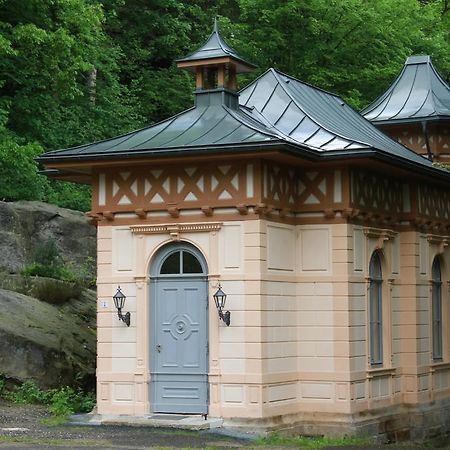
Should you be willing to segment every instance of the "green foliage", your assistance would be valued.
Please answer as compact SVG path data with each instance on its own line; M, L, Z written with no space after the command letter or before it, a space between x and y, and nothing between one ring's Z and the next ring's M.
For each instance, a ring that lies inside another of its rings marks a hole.
M67 208L84 212L88 211L91 207L91 197L90 186L77 184L68 182L56 181L51 180L49 183L50 188L49 188L47 196L45 197L45 201L64 208Z
M5 377L3 373L0 373L0 397L3 397L4 395L5 388L6 386L6 382Z
M90 257L79 267L72 269L62 264L58 247L52 238L37 245L34 254L33 262L25 267L21 273L25 279L30 276L43 277L45 278L34 282L29 293L36 298L51 304L61 304L71 299L78 299L82 294L83 287L94 287L96 281L93 274L95 274L95 260Z
M6 138L0 141L0 171L1 175L0 192L0 199L8 201L25 200L44 200L49 182L43 177L38 175L37 166L34 160L42 151L42 148L36 144L21 145L10 138Z
M48 392L41 391L34 381L26 381L19 386L15 387L13 391L7 393L6 398L16 403L23 404L47 404L50 397Z
M447 56L450 49L450 13L447 2L411 0L216 0L153 0L0 0L0 174L0 200L42 200L82 211L90 209L89 188L64 182L49 181L38 174L34 158L44 151L69 147L110 137L167 118L192 105L193 80L190 74L175 68L174 60L187 54L204 42L210 33L214 17L218 15L222 34L243 56L259 64L259 72L241 77L241 86L271 66L303 80L340 94L355 108L360 109L383 92L401 70L406 57L415 54L430 54L444 78L450 79L450 60Z
M49 240L37 244L34 252L32 264L26 266L22 272L25 275L34 276L49 277L58 279L62 279L66 273L61 264L60 254L54 239L47 239Z
M42 390L32 381L27 381L16 387L12 391L2 394L5 398L15 403L24 404L36 404L47 405L50 412L57 417L66 418L71 414L81 412L88 412L92 410L95 405L95 394L91 392L85 393L80 389L76 389L66 386L58 389Z
M90 412L95 405L95 397L93 393L84 393L80 390L75 390L70 387L63 387L58 390L53 391L50 401L49 411L55 416L66 417L76 412Z
M356 108L360 108L372 100L391 84L401 69L407 56L416 53L424 53L444 57L442 50L447 49L449 44L435 3L423 4L415 0L380 0L372 3L362 0L314 0L306 2L302 0L240 0L241 15L239 24L226 19L222 22L233 44L253 57L263 71L270 65L303 80L340 94Z
M76 281L81 285L87 288L95 288L97 280L96 275L97 273L96 262L95 258L88 256L82 265L78 266L77 270L74 270Z

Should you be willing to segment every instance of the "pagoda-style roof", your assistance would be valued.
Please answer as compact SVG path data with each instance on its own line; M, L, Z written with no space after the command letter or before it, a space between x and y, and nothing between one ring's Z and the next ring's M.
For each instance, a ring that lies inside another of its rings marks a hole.
M387 124L408 123L444 119L450 119L450 88L433 67L430 56L413 56L408 58L401 73L387 91L362 111L363 116L375 124Z
M223 88L196 93L196 103L194 107L162 122L115 138L67 149L44 153L39 159L43 164L84 160L146 158L171 155L249 151L256 152L270 148L297 154L311 159L346 158L373 156L393 161L405 165L412 164L431 168L431 163L426 159L387 137L337 96L299 81L273 69L269 70L240 92L240 96Z
M217 21L215 19L213 31L204 45L186 57L181 58L176 61L178 66L192 69L197 65L213 64L220 61L224 62L229 60L235 63L238 73L247 72L251 71L256 65L247 61L238 54L236 50L235 50L226 43L221 36L218 29Z
M394 141L378 130L336 95L307 84L273 69L269 69L266 73L240 92L240 102L253 116L265 121L268 128L277 131L285 140L321 153L325 156L331 156L344 155L350 158L370 150L387 154L423 164L428 164L426 159Z

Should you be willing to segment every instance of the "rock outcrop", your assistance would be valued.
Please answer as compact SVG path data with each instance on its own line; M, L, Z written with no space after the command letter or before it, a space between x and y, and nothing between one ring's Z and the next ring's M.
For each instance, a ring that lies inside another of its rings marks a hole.
M33 380L42 388L50 388L77 383L87 386L92 386L95 375L96 342L95 323L95 291L85 291L79 300L71 300L60 306L55 306L9 290L0 289L0 303L2 307L0 318L0 370L7 379L17 381Z
M72 283L77 298L73 299L71 293L60 301L50 300L49 290L39 297L47 301L42 301L32 297L36 285L46 281L54 293L61 281L19 275L24 267L35 262L43 243L52 241L57 248L57 264L77 275L82 267L86 268L89 257L95 259L96 247L96 228L90 225L82 213L39 202L22 201L14 203L0 202L0 298L2 312L0 319L0 373L13 382L34 381L42 388L47 388L78 384L87 388L94 387L96 350L96 293L81 287L83 282ZM95 263L90 262L89 279L95 279Z
M50 239L54 240L59 251L62 263L76 265L83 264L89 256L95 259L96 245L96 232L95 227L89 225L83 213L66 209L40 202L21 201L12 203L6 202L0 202L0 248L2 256L0 260L0 269L12 273L18 273L26 265L33 261L37 245Z

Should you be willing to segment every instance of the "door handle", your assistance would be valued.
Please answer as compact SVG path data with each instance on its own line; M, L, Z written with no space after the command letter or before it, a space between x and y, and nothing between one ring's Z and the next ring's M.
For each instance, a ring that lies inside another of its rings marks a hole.
M161 351L161 345L159 344L157 344L156 347L157 352L160 353Z

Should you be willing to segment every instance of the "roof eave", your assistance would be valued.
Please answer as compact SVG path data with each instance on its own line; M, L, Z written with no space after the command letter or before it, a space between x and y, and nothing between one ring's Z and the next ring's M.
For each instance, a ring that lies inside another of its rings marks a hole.
M372 119L368 119L374 126L381 125L391 125L402 124L413 123L430 122L437 121L450 120L450 115L431 115L433 116L419 117L409 118L387 119L382 120Z
M300 156L310 161L341 160L350 160L364 158L372 158L392 164L398 167L410 169L417 173L427 174L450 183L450 172L425 164L410 160L373 148L354 149L350 152L346 150L321 151L281 140L274 140L270 142L260 142L248 144L237 144L198 147L184 148L158 149L145 150L137 152L114 153L83 155L40 157L36 160L43 165L47 165L70 162L89 162L116 159L130 160L152 156L164 157L177 155L190 156L204 155L208 153L214 154L221 153L236 153L249 151L279 150Z

